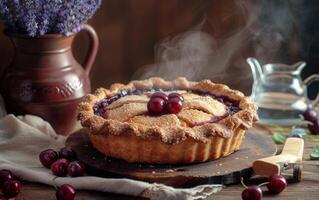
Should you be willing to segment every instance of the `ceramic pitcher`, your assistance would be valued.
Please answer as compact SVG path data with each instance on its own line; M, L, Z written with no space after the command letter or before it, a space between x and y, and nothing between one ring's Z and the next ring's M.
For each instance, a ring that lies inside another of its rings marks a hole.
M88 76L96 56L98 48L98 36L91 26L85 25L83 29L88 35L90 39L90 44L89 51L84 63L79 64L75 59L72 52L72 44L76 35L75 33L67 36L59 34L49 34L42 36L33 38L23 35L4 32L11 40L15 49L15 55L9 67L7 67L1 82L1 93L3 96L9 113L20 114L31 114L39 116L48 121L59 134L69 134L76 124L77 106L83 97L90 92L91 88Z

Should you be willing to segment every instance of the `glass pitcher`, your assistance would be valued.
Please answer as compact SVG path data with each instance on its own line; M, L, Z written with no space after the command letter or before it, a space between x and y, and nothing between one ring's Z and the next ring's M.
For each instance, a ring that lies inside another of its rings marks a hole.
M255 101L259 107L258 112L261 122L261 123L287 125L291 125L300 122L300 118L299 115L303 113L311 103L314 107L319 101L319 94L314 101L309 99L307 93L307 87L314 81L319 81L319 75L315 74L302 81L300 74L306 64L305 62L299 62L292 65L280 64L266 64L262 66L256 58L248 58L247 61L251 68L254 80L251 97L253 101Z

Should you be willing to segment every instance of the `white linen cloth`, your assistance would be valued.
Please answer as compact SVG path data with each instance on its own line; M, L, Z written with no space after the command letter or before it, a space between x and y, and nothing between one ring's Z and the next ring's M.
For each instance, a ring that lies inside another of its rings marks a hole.
M34 182L42 183L56 187L67 183L73 186L77 189L91 190L136 196L143 196L155 200L159 200L163 199L170 200L191 200L204 199L221 190L223 185L203 185L187 189L179 189L159 184L152 184L145 182L122 178L103 178L88 176L72 178L68 177L63 178L54 176L49 169L44 168L38 160L38 156L40 152L47 148L58 149L64 146L65 137L57 135L49 123L38 117L29 115L17 117L11 114L6 115L2 100L0 95L0 169L8 169L12 170L14 174L24 180Z

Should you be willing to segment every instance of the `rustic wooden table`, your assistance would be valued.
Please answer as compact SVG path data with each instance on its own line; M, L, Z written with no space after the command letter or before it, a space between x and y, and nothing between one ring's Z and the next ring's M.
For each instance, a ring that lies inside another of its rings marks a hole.
M270 194L265 193L263 199L290 200L310 200L319 199L319 161L315 161L309 160L309 155L313 148L316 144L314 141L307 139L305 144L304 157L304 169L303 173L304 177L302 182L298 183L290 183L288 187L284 192L279 195L274 196ZM38 184L23 182L23 189L20 195L15 200L55 200L55 190L51 187L46 186ZM104 200L145 199L120 195L111 194L88 191L79 191L77 194L76 200ZM240 184L227 187L220 192L209 198L209 200L237 200L241 199L241 193L243 188ZM255 177L247 183L249 185L262 182L262 178ZM287 172L288 176L290 174ZM319 139L319 137L315 138Z

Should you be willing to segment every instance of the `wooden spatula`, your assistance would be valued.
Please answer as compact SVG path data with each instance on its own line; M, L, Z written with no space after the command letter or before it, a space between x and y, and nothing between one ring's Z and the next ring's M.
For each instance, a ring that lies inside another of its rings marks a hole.
M295 181L301 181L302 177L302 158L304 147L304 140L300 138L288 138L285 143L284 147L281 153L281 154L278 155L265 158L256 160L253 164L253 168L254 172L258 175L265 176L270 176L274 174L281 174L282 171L293 168L293 177Z

